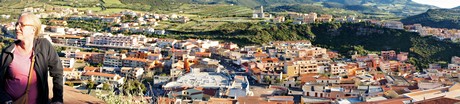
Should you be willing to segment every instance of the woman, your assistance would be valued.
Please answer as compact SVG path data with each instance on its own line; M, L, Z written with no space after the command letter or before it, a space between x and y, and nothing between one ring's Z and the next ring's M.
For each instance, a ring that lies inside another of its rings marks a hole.
M19 18L16 25L16 41L9 46L2 50L0 64L0 104L11 103L16 101L28 92L27 100L29 104L49 104L48 76L48 71L53 79L53 98L51 99L53 103L63 103L63 67L56 51L49 41L43 38L39 38L41 27L40 19L31 13L23 13ZM28 91L25 90L28 85ZM32 59L36 59L33 62Z

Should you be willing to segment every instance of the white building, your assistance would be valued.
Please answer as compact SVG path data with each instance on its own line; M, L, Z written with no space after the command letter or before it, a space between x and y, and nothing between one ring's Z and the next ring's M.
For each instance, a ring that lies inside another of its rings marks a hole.
M215 47L220 46L219 41L218 41L205 40L201 42L201 48L208 49L210 48L208 47Z
M139 58L129 57L121 59L123 60L123 66L126 67L137 67L148 68L148 66L152 63L154 62L151 60Z
M56 26L52 26L51 28L50 26L50 31L53 32L60 34L65 34L65 28L64 27Z
M169 47L173 47L177 41L178 40L172 39L157 39L156 42L158 47L163 48Z
M126 54L122 54L114 51L112 50L110 50L106 52L104 56L104 60L103 62L104 66L122 67L123 65L123 61L122 59L126 58Z
M104 34L102 33L96 33L91 36L92 37L87 38L87 43L88 45L103 46L122 47L133 47L140 46L146 43L148 38L143 35L139 35L125 36L121 34L115 35L113 35L109 33Z
M121 75L126 77L128 75L133 75L134 78L139 79L141 78L143 73L144 73L144 68L139 67L133 68L135 67L122 67L121 70Z
M98 84L108 82L110 83L121 84L123 83L123 79L125 78L118 76L120 75L115 74L111 74L96 72L84 72L81 77L82 80L91 80Z
M186 74L183 76L178 78L176 81L167 83L163 88L168 89L174 89L187 87L191 88L194 87L213 88L225 88L230 87L230 78L225 75L216 73L196 72L198 73L190 73Z
M63 71L63 75L66 80L80 79L81 75L81 72L77 71L73 68L64 68Z
M384 26L385 27L393 29L404 29L404 27L403 23L396 21L388 21L383 24Z
M61 58L61 62L64 68L73 68L75 61L75 59L73 58Z

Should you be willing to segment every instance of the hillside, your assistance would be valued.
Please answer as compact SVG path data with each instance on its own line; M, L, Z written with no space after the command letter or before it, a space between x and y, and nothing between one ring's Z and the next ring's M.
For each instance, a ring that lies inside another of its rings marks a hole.
M417 14L425 12L426 10L436 8L436 7L416 3L409 0L76 0L54 1L46 0L28 1L6 0L0 0L0 5L6 5L15 8L28 7L27 4L46 3L44 4L55 5L82 8L87 8L128 9L142 11L152 11L156 12L167 11L179 11L190 8L189 5L192 5L196 7L194 4L204 5L211 4L231 4L253 8L259 6L264 6L272 8L276 8L279 6L291 5L296 4L304 4L315 5L330 8L337 8L341 9L357 11L361 13L370 14L393 14L397 16L408 16ZM26 4L22 5L18 5L10 6L10 4L20 4L25 2ZM31 6L37 6L36 4Z
M195 38L204 39L212 39L232 42L244 45L257 44L261 44L277 40L311 40L315 45L338 51L341 54L349 57L353 51L357 51L361 54L372 52L379 52L383 50L393 50L397 51L410 52L410 62L417 66L419 68L426 68L428 64L442 61L449 62L450 58L460 53L460 44L447 41L439 41L435 38L429 37L422 37L415 33L398 30L376 27L370 24L362 23L349 24L331 23L303 25L281 24L246 23L229 23L221 26L220 30L200 32L191 32L173 31L172 33L181 35L171 35L166 37L181 39Z
M408 17L401 20L404 24L422 24L423 26L427 26L439 28L445 28L456 29L460 29L460 9L431 9L426 12L418 15Z
M279 12L293 12L304 13L308 13L313 12L321 14L332 14L336 16L346 16L353 15L362 16L363 14L359 12L355 11L348 10L344 9L334 8L326 8L321 6L305 4L298 4L294 5L285 5L274 7L270 7L266 9L266 11Z

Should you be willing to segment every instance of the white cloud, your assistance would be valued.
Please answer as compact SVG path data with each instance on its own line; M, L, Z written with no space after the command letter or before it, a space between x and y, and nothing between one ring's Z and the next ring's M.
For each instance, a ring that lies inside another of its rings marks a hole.
M453 8L459 6L460 6L460 0L411 0L418 3L432 5L443 8Z

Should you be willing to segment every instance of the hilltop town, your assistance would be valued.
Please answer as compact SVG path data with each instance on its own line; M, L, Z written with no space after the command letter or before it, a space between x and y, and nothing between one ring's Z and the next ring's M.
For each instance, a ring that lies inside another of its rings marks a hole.
M129 95L135 97L126 101L132 103L185 104L274 104L326 104L333 103L348 104L352 103L363 104L385 103L416 104L439 102L446 104L460 102L460 95L456 94L460 89L459 81L460 57L454 56L445 68L437 63L430 64L428 68L420 69L409 63L409 52L386 50L376 53L360 54L356 53L348 58L333 50L316 45L308 40L282 41L273 41L258 45L242 45L230 42L206 39L175 39L160 37L171 35L166 29L155 29L162 25L160 21L182 24L192 21L187 15L147 13L145 12L127 11L111 14L98 14L88 10L84 11L73 8L66 8L55 7L51 8L24 8L23 12L32 12L44 20L42 31L43 38L47 38L58 50L64 69L65 84L78 90L82 93L91 95L110 103L116 102L109 100L114 95ZM255 21L261 21L273 24L286 23L297 25L316 23L368 23L383 28L420 33L421 36L433 35L441 40L448 39L452 41L458 41L460 37L460 30L425 27L418 24L405 26L399 21L385 21L348 16L336 17L330 14L304 13L289 12L286 16L274 16L263 11L263 6L255 10L251 18ZM15 22L0 25L3 31L3 40L10 40L14 39ZM11 15L1 15L1 18L11 18ZM85 27L80 24L92 24Z

